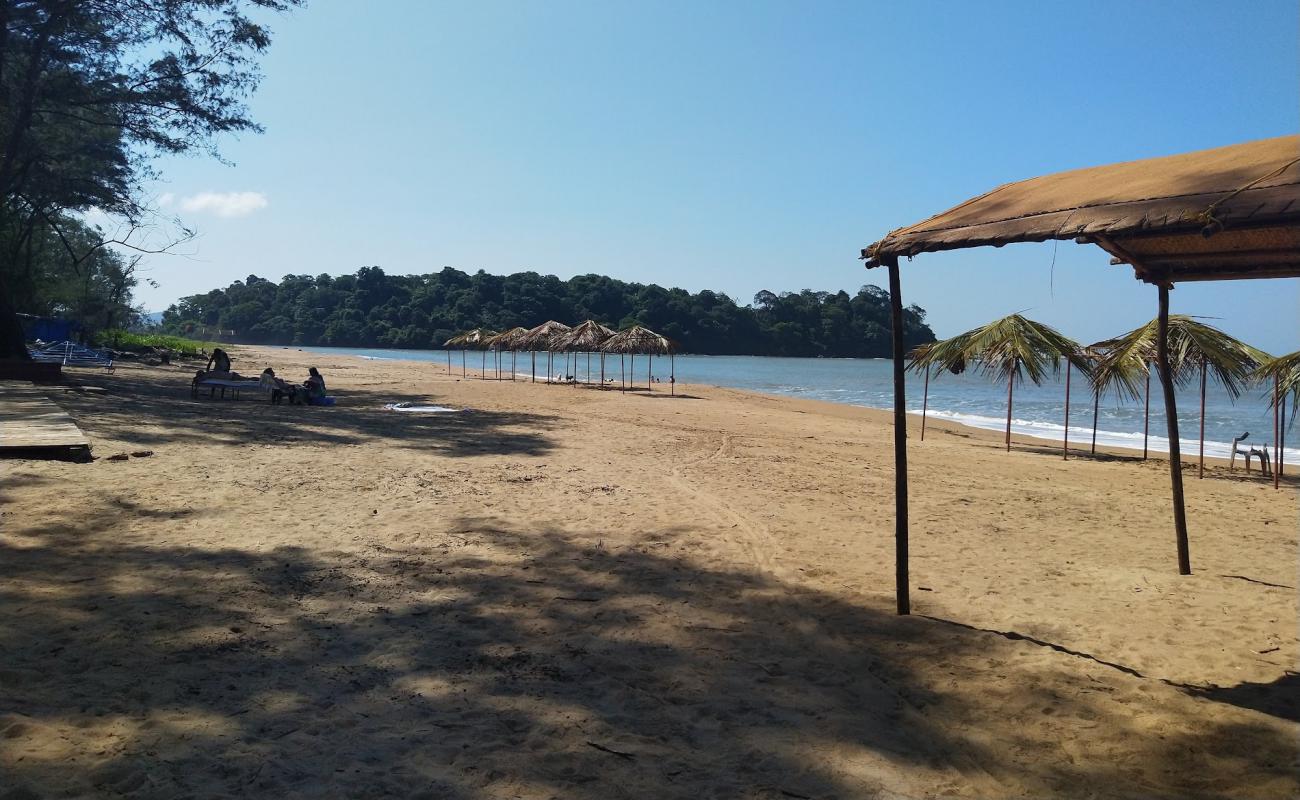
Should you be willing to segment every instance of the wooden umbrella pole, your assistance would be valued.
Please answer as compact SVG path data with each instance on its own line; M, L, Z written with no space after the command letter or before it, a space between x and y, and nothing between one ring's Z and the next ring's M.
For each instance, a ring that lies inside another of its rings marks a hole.
M1273 470L1274 486L1275 490L1279 488L1281 467L1281 450L1280 446L1281 430L1279 416L1281 403L1280 388L1280 376L1275 373L1274 394L1274 449Z
M1069 428L1069 419L1070 397L1072 363L1067 359L1067 376L1065 390L1065 409L1063 449L1063 460L1068 460Z
M1285 456L1285 441L1286 419L1285 405L1280 408L1280 428L1279 443L1280 451L1276 466L1276 470L1280 477L1283 472L1283 468Z
M531 359L531 382L536 383L536 351L530 351Z
M894 403L895 499L895 538L896 605L898 615L910 615L908 548L909 542L905 386L903 313L898 260L894 257L887 260L890 289Z
M629 356L628 385L630 386L634 380L635 366L635 353L630 353Z
M1150 399L1151 365L1146 362L1146 381L1145 400L1144 423L1144 434L1143 461L1148 458L1149 421Z
M670 352L670 395L675 396L675 354Z
M448 365L448 371L449 377L452 373L452 360L451 351L448 347L447 351Z
M466 350L462 347L462 376L463 378L467 377L466 354Z
M487 351L485 348L482 353L481 370L480 379L486 379L486 355Z
M1096 451L1096 444L1097 428L1099 404L1100 392L1094 388L1094 407L1092 433L1091 452L1094 455Z
M1158 285L1158 301L1159 305L1157 347L1158 365L1164 398L1169 444L1169 457L1171 488L1178 561L1180 574L1187 575L1191 573L1187 526L1186 522L1177 411L1172 372L1170 367L1168 334L1169 320L1169 286L1163 283Z
M1199 456L1198 479L1203 479L1205 462L1205 417L1207 368L1207 363L1203 360L1201 373L1200 388L1200 410L1199 433Z
M517 351L513 350L511 352L511 379L512 381L516 380L516 375L517 371L516 364Z
M651 383L652 381L652 373L653 353L649 354L648 353L647 375L647 391L653 391Z
M927 363L924 382L923 399L923 407L922 422L920 436L920 440L924 441L925 437L928 406L928 386L930 375L931 365Z
M602 351L599 356L600 368L600 383L603 388L605 382L605 353Z

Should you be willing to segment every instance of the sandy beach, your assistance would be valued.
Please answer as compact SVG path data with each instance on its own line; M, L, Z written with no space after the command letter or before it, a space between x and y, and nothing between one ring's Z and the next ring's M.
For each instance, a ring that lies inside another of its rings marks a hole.
M926 442L911 441L913 617L893 614L893 434L886 412L698 386L635 393L458 378L443 365L314 355L286 348L233 348L237 370L297 376L318 365L339 405L319 408L190 397L192 367L124 365L113 375L78 370L77 380L106 388L105 395L51 391L93 443L93 463L0 460L0 798L815 798L1279 798L1300 795L1300 681L1297 677L1297 509L1294 476L1282 488L1214 463L1199 482L1188 458L1187 497L1193 576L1177 575L1166 461L1116 454L1063 461L1057 447L1023 438L1006 454L999 435L930 420ZM388 402L436 403L467 411L424 415L383 410Z

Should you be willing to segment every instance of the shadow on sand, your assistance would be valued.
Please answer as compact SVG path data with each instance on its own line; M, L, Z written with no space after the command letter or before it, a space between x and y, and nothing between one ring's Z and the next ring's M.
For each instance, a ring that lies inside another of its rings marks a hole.
M5 580L0 585L0 762L11 786L95 796L534 798L702 797L853 798L916 789L916 796L1225 796L1240 780L1289 782L1296 746L1270 728L1204 721L1192 736L1170 728L1159 738L1108 706L1107 681L1130 690L1139 679L1099 667L1102 677L1051 671L1018 658L1028 644L917 617L907 618L745 569L705 569L686 558L697 530L651 529L618 553L604 549L596 532L544 527L518 531L491 517L454 520L451 534L408 547L339 553L285 546L261 551L122 544L95 508L80 508L55 523L8 532L0 541ZM976 671L997 671L1015 707L1036 706L1024 729L998 718L998 698L972 697L960 684ZM167 517L182 512L163 507L134 509L141 515ZM1103 756L1112 747L1126 756L1112 764ZM1053 731L1072 741L1067 757Z

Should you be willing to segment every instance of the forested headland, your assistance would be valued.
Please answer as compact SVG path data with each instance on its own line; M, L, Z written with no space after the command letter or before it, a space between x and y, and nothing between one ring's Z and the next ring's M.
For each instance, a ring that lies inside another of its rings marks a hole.
M433 349L461 331L482 326L501 331L516 326L531 327L552 319L572 325L590 318L616 329L640 323L676 341L679 351L698 354L851 357L889 357L891 340L888 292L868 284L852 295L846 292L759 292L751 305L740 305L725 294L706 290L696 293L656 285L626 282L599 275L582 275L566 280L529 271L502 276L481 271L471 274L449 267L426 275L388 275L378 267L364 267L353 275L290 275L277 282L251 275L224 288L184 298L163 313L162 330L179 335L209 337L223 331L222 339L251 344ZM905 337L909 346L935 340L922 308L912 305L905 310Z

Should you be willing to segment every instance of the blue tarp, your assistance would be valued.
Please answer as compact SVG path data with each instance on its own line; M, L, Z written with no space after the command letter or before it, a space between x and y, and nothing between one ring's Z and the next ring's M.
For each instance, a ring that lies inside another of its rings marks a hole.
M77 322L58 318L40 317L28 315L19 315L24 332L26 341L41 340L47 342L67 341L74 340L81 327Z

